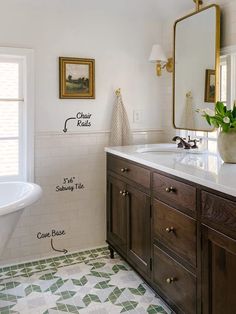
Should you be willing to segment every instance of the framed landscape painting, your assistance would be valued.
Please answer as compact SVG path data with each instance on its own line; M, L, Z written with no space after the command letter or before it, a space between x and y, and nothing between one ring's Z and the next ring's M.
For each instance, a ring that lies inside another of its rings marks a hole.
M59 59L60 93L60 98L69 99L95 99L95 60L93 59L78 58L60 57Z
M214 103L216 98L216 74L215 70L206 69L205 86L205 102Z

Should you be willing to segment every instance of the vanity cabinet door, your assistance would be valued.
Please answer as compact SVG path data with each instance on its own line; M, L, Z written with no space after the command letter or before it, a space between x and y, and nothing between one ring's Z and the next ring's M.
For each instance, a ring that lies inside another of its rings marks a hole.
M164 295L175 307L176 313L187 314L196 314L196 279L195 275L190 272L164 251L155 245L154 244L153 251L153 281L155 285L159 288Z
M127 217L126 206L127 202L126 191L126 185L121 181L109 176L107 183L107 241L113 246L118 249L121 253L126 254L127 246Z
M149 275L150 271L150 245L151 247L150 238L150 197L135 188L128 185L127 187L128 195L128 224L127 247L127 256L129 261L134 265L135 265L137 270L146 275Z
M202 229L203 243L202 272L202 298L203 314L230 314L235 313L236 305L236 241L203 225Z

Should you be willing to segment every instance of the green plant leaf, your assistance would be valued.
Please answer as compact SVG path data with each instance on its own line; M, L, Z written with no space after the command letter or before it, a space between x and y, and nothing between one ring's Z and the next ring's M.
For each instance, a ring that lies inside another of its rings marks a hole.
M222 124L222 128L223 132L227 132L226 133L228 132L230 128L229 124Z
M233 118L236 119L236 108L235 103L232 111Z
M217 128L221 128L223 132L228 132L230 128L231 129L236 129L236 103L234 106L232 110L228 110L226 105L222 102L217 102L215 105L215 115L213 116L206 113L202 115L210 126L212 125ZM229 123L225 123L224 120L225 117L229 118L230 122ZM198 112L201 112L199 109Z
M234 120L231 124L233 128L236 128L236 120Z
M220 125L219 124L216 120L212 120L211 123L212 123L214 127L219 128Z
M205 117L209 125L211 126L211 119L209 115L205 115Z
M220 116L224 116L227 110L227 109L223 102L217 102L215 106L216 113L220 115Z

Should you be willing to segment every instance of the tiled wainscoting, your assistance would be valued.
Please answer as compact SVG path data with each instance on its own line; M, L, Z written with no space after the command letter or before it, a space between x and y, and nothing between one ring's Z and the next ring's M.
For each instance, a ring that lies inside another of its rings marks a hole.
M48 133L37 134L35 141L35 181L43 188L43 196L35 205L25 209L16 228L13 233L0 259L0 265L13 264L58 255L52 248L51 241L53 241L53 248L60 250L66 250L70 253L84 249L97 247L105 244L105 158L104 147L109 144L109 132L62 133ZM162 132L157 130L134 131L134 143L151 143L161 141Z
M157 313L164 314L172 313L142 280L119 256L115 256L115 259L109 259L107 247L86 251L65 256L10 267L6 267L0 270L0 314L51 314L62 313L113 314L119 313L142 314L146 313L151 314Z

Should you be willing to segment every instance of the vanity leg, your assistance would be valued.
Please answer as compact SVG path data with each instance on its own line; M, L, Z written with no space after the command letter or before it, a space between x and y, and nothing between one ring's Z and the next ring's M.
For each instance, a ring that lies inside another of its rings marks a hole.
M110 252L110 258L113 259L114 259L114 251L112 247L110 246L108 246L108 248Z

